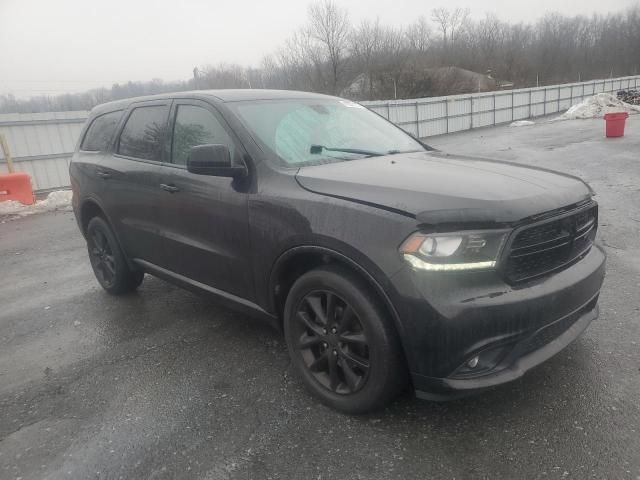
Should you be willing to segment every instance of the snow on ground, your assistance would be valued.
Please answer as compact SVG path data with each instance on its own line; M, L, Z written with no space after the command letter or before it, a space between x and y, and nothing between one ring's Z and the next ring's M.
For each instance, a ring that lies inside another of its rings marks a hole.
M562 115L554 120L590 119L588 118L602 118L605 114L610 113L627 112L631 114L636 113L640 113L640 107L623 102L613 95L608 93L601 93L587 98L580 103L572 106Z
M32 214L62 209L67 210L71 210L71 203L72 193L69 189L50 192L45 199L38 201L32 205L25 205L19 202L11 200L0 202L0 218L7 217L24 217Z
M515 121L510 124L509 126L512 127L519 127L535 125L535 123L534 121L522 120L518 120L520 121Z

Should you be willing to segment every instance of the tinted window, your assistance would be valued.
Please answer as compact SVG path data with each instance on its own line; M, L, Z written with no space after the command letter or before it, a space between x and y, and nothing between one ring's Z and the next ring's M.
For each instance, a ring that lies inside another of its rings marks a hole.
M81 146L81 150L88 151L105 151L109 145L121 116L122 111L116 111L99 116L95 118L88 129Z
M148 107L139 107L133 110L126 123L121 134L119 142L118 153L127 156L143 159L161 161L166 129L167 106L150 106Z
M231 158L234 158L234 144L224 128L212 113L204 108L190 105L180 105L177 109L173 135L171 161L176 164L182 165L186 164L190 148L194 146L206 144L222 144L229 147L231 154Z

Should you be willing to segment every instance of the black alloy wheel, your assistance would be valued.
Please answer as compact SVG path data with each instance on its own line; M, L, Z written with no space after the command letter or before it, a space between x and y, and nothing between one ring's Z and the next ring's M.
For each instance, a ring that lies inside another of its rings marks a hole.
M101 285L106 288L112 286L115 279L116 273L115 257L107 239L104 233L99 229L94 229L91 233L89 239L89 252L90 260L96 276Z
M307 294L298 305L296 315L298 322L298 346L306 366L318 382L333 392L340 394L351 394L359 390L366 382L370 366L368 341L362 325L352 306L336 293L326 290L319 290Z
M293 369L309 391L324 403L341 412L353 414L363 413L379 409L391 401L408 384L408 372L397 331L378 295L358 274L339 265L326 265L304 273L294 283L288 293L283 312L284 332Z
M117 295L134 291L141 283L144 277L144 271L130 268L122 251L108 223L101 217L94 217L88 223L86 234L88 252L92 268L97 279L101 286L109 293Z

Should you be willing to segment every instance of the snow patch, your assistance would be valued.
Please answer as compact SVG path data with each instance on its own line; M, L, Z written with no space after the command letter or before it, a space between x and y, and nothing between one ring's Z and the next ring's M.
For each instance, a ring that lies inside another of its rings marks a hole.
M534 121L522 120L518 120L520 121L515 121L510 124L509 126L512 127L519 127L535 125L535 123Z
M63 209L68 211L71 210L72 191L68 190L61 190L50 192L45 199L38 201L32 205L25 205L19 202L11 200L0 202L0 217L22 217L37 213Z
M612 113L627 112L631 114L636 113L640 113L640 106L631 105L620 100L614 95L606 93L599 93L582 101L581 103L574 105L567 110L564 114L557 118L557 120L583 119L602 118L608 113Z

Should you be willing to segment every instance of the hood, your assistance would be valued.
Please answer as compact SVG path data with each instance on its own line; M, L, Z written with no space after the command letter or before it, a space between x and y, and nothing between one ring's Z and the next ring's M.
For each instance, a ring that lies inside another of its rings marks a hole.
M309 191L371 205L414 217L421 223L429 224L479 222L513 223L519 220L589 200L593 194L589 186L577 177L545 169L528 167L507 162L451 155L435 151L382 156L322 165L303 167L298 171L296 178L301 186Z

